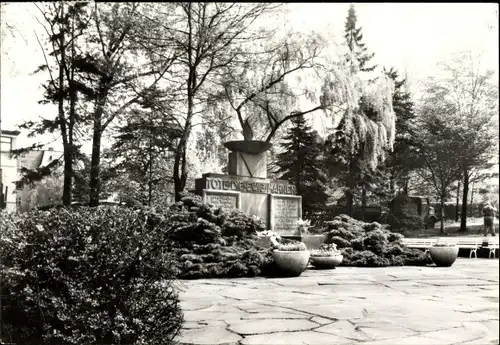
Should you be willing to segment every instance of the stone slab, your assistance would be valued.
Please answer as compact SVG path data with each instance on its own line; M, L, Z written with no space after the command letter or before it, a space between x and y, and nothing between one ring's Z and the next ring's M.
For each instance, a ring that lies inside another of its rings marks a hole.
M352 340L339 337L329 334L320 333L312 331L304 331L300 332L293 332L289 333L285 332L279 332L271 334L265 334L246 336L241 342L242 345L290 345L294 344L311 345L353 344Z
M243 322L232 323L229 327L229 329L234 332L243 335L248 335L281 332L293 332L307 330L317 327L317 324L308 320L300 319L262 319L258 320L246 320Z
M390 324L375 324L371 326L362 326L358 329L369 337L374 340L384 340L394 338L401 338L415 335L417 333L405 328Z
M182 330L180 336L175 340L181 343L186 343L196 345L215 345L233 343L239 342L243 338L239 335L229 331L223 327L207 327L205 328Z
M226 212L230 212L233 210L239 210L241 207L241 192L226 191L203 190L203 202L214 205L215 207L219 207Z
M258 154L254 154L239 152L230 152L228 156L228 173L231 175L246 176L250 177L267 178L267 156L266 152Z
M298 226L296 222L302 217L302 196L295 196L277 195L271 194L269 201L270 223L270 229L278 234L282 236L292 236L297 234Z
M358 341L367 341L372 339L357 327L356 327L350 322L346 320L339 320L339 321L325 325L315 329L316 332L318 332L330 334L343 337L344 338L352 339Z
M268 229L269 227L269 217L270 217L268 204L269 194L241 193L241 206L240 210L246 214L256 216L263 220Z
M234 344L238 342L242 344L373 344L498 344L498 329L499 323L498 302L499 288L498 281L499 259L459 259L451 267L441 271L432 267L405 267L371 268L339 267L326 275L323 271L307 270L298 278L269 279L261 277L236 279L210 279L181 281L184 291L180 292L181 304L192 310L183 310L187 317L182 337L178 338L184 344ZM455 283L461 279L467 281L487 276L495 283L486 287L475 285L465 286ZM442 286L411 284L423 280L437 280ZM354 334L365 334L373 340L355 338ZM318 282L338 282L338 285L318 285ZM390 280L398 276L407 282ZM237 334L238 329L245 333L244 337ZM319 328L330 333L320 333Z

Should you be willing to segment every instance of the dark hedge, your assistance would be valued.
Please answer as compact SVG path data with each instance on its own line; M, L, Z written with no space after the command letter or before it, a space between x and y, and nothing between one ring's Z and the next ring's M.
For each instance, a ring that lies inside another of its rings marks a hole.
M171 206L167 212L168 224L166 232L171 247L171 251L176 259L177 277L185 279L237 277L250 277L260 275L272 270L273 263L272 254L272 248L260 245L257 236L257 231L264 231L265 227L262 222L239 211L235 211L228 213L201 202L197 197L189 196Z
M403 235L391 232L386 225L382 225L376 222L370 223L366 223L354 219L346 215L341 215L336 217L331 221L325 223L324 231L327 235L326 243L335 243L344 256L341 265L346 266L375 267L408 265L421 266L433 263L429 254L417 249L408 248L402 243Z
M16 215L0 214L1 332L2 342L20 344L170 344L180 329L182 322L182 315L173 277L173 258L164 246L166 219L149 211L104 207L95 208L80 207L71 209L55 208L45 211L35 211Z

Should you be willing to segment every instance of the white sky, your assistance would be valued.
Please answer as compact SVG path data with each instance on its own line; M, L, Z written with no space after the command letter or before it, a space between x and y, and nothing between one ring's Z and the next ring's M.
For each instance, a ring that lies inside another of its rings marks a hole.
M498 53L499 49L498 26L498 4L479 3L469 4L457 3L427 4L405 3L361 3L355 4L359 26L363 27L364 40L370 52L375 52L374 62L387 67L394 67L401 71L406 70L414 88L418 89L418 82L433 74L437 62L456 52L464 50L483 52L486 65L498 73ZM1 56L1 129L13 129L25 120L36 120L40 115L53 117L52 108L38 105L37 101L43 97L39 85L44 78L29 75L43 62L43 56L32 31L40 32L40 27L31 14L36 10L32 3L9 3L2 14L1 20L15 24L21 32L26 42L18 35L13 39L8 32L2 39ZM336 36L338 43L342 40L343 31L349 3L296 3L290 5L288 19L296 23L296 30L326 30ZM19 136L20 146L32 143L34 139L27 139L24 134Z

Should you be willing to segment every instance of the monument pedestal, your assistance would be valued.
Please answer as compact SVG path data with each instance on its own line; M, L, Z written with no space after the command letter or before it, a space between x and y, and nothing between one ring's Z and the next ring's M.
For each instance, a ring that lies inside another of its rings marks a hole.
M229 175L244 176L260 178L267 178L267 158L265 152L258 154L239 152L229 152L228 171Z
M237 209L249 215L255 215L263 220L267 228L283 236L293 236L298 235L297 220L302 217L302 197L296 195L296 187L285 180L275 180L267 178L267 158L265 153L271 146L269 142L255 141L234 141L223 144L230 150L228 167L229 175L205 173L201 178L195 180L195 187L196 193L202 196L205 202L221 208L229 213L232 209Z

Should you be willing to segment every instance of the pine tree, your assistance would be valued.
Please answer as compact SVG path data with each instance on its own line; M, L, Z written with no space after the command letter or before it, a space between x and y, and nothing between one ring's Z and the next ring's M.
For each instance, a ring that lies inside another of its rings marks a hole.
M165 167L172 164L171 157L176 143L182 132L172 117L149 110L140 110L136 109L129 112L126 123L118 128L118 133L110 151L102 157L112 162L111 179L118 179L126 175L129 180L139 186L136 198L139 203L150 206L157 200L156 196L170 180ZM124 184L116 186L119 192ZM106 174L104 172L103 180Z
M416 120L417 116L414 110L414 103L409 92L405 91L404 87L406 80L400 79L397 71L393 67L389 70L383 70L395 83L395 91L393 95L393 106L396 117L396 134L394 148L390 154L386 166L390 173L391 192L394 196L398 189L402 189L405 194L408 194L408 188L409 176L412 171L418 168L418 149L415 136L416 128Z
M81 47L78 41L79 37L85 35L89 27L89 20L86 2L70 3L59 2L37 6L44 20L40 22L48 36L43 43L35 32L36 38L42 49L44 61L33 73L48 72L49 80L42 84L45 91L43 100L39 101L40 104L53 104L57 106L57 114L53 118L43 119L37 122L27 121L18 127L29 130L28 136L35 136L40 134L57 132L62 140L63 155L46 166L35 169L21 169L22 178L16 183L18 188L35 183L52 174L62 163L64 167L64 182L62 199L64 205L70 205L72 200L71 192L74 176L73 168L76 161L81 155L78 134L85 123L79 105L79 99L81 98L80 77L76 67L76 61L82 59ZM15 150L14 155L18 156L37 148L45 146L41 144Z
M350 52L347 57L348 62L354 63L353 58L356 59L359 66L359 70L363 72L369 72L374 71L377 66L378 65L374 65L370 67L366 66L369 61L374 57L374 53L369 54L365 45L365 43L362 43L363 36L361 32L362 28L360 27L356 27L357 22L357 18L355 10L354 5L351 5L348 11L348 14L345 25L345 34L344 36Z
M366 206L368 194L379 193L379 187L384 175L377 169L379 164L385 157L385 140L379 140L386 137L386 133L381 126L383 122L375 108L367 99L362 97L359 103L359 107L353 112L346 113L335 133L329 136L327 142L327 150L329 173L338 179L345 189L346 214L352 215L355 196L359 192L363 211ZM345 37L349 52L346 56L346 61L351 64L351 69L356 73L355 66L359 67L357 73L365 73L374 71L377 66L367 67L367 63L374 57L374 53L369 54L365 45L362 41L361 27L356 27L357 19L354 7L352 4L349 9L345 25ZM362 214L364 219L364 210Z
M287 132L282 145L283 152L277 155L276 165L278 166L277 174L281 175L281 179L288 180L296 186L298 195L302 195L302 201L304 214L325 206L328 196L326 190L327 178L323 171L322 145L316 133L306 122L304 116L300 116L292 119L292 126Z

